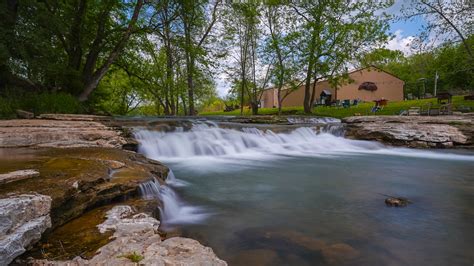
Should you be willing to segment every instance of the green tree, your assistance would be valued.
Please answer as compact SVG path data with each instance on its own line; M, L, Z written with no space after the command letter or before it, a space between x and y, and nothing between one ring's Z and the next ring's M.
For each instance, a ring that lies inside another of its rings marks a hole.
M305 64L305 93L303 106L305 113L311 113L312 101L314 98L314 84L320 79L344 71L348 62L355 59L357 54L379 43L386 41L387 37L385 33L388 27L385 15L374 16L374 12L384 7L387 7L387 3L380 2L350 1L336 0L338 1L327 1L323 0L318 2L304 1L292 5L294 12L301 18L302 22L300 35L301 59ZM313 82L313 88L310 87Z
M136 31L140 12L143 5L143 0L138 0L132 3L112 0L96 2L81 0L63 2L59 1L35 1L31 0L19 1L11 0L2 6L1 13L8 19L1 24L6 37L1 39L1 46L7 51L1 55L0 72L2 82L0 88L10 85L27 89L65 91L75 94L82 101L86 101L113 63L119 57L131 36Z

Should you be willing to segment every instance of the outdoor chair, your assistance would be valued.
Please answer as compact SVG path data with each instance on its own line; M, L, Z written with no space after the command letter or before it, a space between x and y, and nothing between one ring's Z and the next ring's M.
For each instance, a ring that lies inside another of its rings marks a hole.
M420 110L420 115L430 115L430 111L432 104L430 103L426 103L428 104L423 105Z
M341 101L339 100L336 100L332 101L330 106L333 107L340 107L341 105Z
M453 113L452 108L452 104L444 104L446 105L442 105L439 110L441 115L452 115Z
M350 108L350 104L351 106L350 101L349 99L345 99L347 100L343 100L342 105L344 108Z

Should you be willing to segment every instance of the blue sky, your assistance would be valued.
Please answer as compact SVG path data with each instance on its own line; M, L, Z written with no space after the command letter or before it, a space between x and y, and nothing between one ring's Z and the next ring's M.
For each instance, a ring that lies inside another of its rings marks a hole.
M411 53L409 47L407 46L412 40L420 31L423 25L424 25L424 21L422 17L417 17L409 21L401 20L395 20L390 23L390 31L388 32L396 36L386 45L387 48L392 49L401 50L407 55ZM392 6L385 10L386 13L393 16L397 16L401 15L401 10L404 4L406 5L410 3L410 0L396 0Z

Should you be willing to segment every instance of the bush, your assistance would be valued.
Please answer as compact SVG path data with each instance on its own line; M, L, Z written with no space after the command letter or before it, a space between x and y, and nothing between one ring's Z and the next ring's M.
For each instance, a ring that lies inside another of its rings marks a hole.
M13 118L15 114L15 109L12 104L12 101L8 99L0 97L0 118Z
M16 115L15 110L20 109L32 112L36 115L43 113L59 113L72 114L84 112L84 106L72 95L65 93L54 93L46 92L40 93L22 92L13 92L11 91L6 93L3 97L0 97L0 118L14 118Z
M63 93L40 93L42 94L33 95L30 99L25 102L26 104L22 109L28 109L36 114L47 113L62 113L69 114L80 113L82 110L82 106L80 102L73 96L69 94Z

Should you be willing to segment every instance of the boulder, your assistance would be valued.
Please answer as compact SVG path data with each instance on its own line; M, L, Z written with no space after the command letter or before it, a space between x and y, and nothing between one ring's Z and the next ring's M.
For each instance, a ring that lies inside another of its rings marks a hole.
M42 234L47 228L51 227L51 220L49 214L51 206L51 197L37 194L22 194L24 195L12 196L0 200L0 265L7 265L11 262L18 256L25 252L28 247L40 240Z
M4 174L0 174L0 185L3 184L21 180L29 178L37 177L39 176L39 172L35 170L29 169L27 170L20 170L11 172Z
M115 230L113 236L114 240L109 243L98 250L96 255L89 260L85 260L79 257L69 261L58 261L36 260L28 262L32 265L137 265L135 264L145 265L227 265L225 261L220 260L209 247L202 246L198 241L186 238L175 237L162 241L160 236L157 231L159 225L159 221L152 217L144 213L134 214L131 206L116 206L107 212L107 220L98 226L99 230L103 232L110 230Z
M19 110L16 110L17 117L23 119L33 119L34 117L34 113L18 109Z

